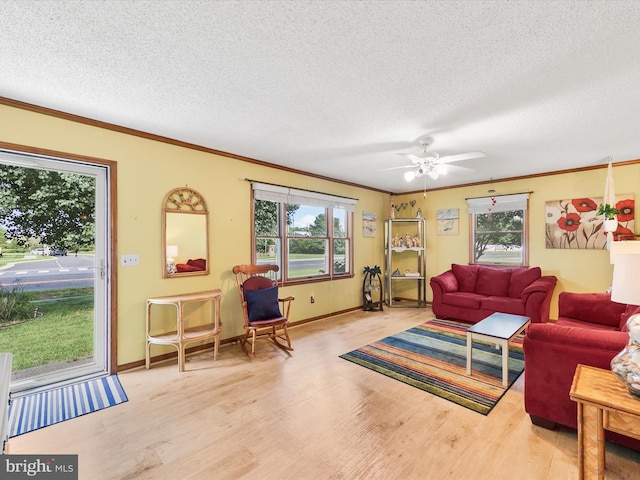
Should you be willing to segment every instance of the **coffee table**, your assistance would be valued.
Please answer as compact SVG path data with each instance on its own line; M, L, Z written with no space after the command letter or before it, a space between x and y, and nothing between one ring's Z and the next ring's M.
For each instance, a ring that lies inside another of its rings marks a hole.
M508 384L509 342L523 331L530 323L529 317L496 312L467 329L467 363L466 365L467 375L472 375L472 362L473 340L482 340L494 343L502 348L502 384L505 388Z

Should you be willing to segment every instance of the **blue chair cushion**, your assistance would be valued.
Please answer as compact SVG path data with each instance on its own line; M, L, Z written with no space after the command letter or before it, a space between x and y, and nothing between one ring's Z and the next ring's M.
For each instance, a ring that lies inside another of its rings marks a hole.
M269 288L250 290L246 290L245 295L249 319L250 322L265 320L282 317L279 307L278 300L278 286L274 286Z

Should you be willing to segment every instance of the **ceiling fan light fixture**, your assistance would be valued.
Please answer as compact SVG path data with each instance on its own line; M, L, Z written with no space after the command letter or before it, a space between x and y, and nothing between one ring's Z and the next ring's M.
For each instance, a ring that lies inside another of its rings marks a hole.
M437 168L435 168L426 173L432 180L437 180L439 177L440 173Z
M416 173L413 171L407 171L404 175L404 177L407 182L411 182L416 177Z

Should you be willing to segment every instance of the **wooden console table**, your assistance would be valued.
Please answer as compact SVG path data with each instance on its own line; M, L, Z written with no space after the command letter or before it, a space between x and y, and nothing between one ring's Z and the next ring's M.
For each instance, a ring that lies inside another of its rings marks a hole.
M640 398L634 397L616 377L611 371L584 365L577 365L570 393L570 398L578 403L578 434L579 476L580 480L599 479L604 479L605 463L605 429L633 438L640 439Z
M222 293L220 289L202 292L152 298L147 299L146 304L146 368L150 369L150 344L173 345L178 351L178 363L179 371L183 372L185 368L185 349L188 344L212 338L214 339L214 361L217 357L219 345L219 336L222 330L222 324L220 320L220 304ZM176 330L157 332L152 329L152 317L151 313L153 305L174 305L176 310ZM185 305L192 303L208 302L212 302L212 313L210 321L202 325L190 326L188 320L183 313Z

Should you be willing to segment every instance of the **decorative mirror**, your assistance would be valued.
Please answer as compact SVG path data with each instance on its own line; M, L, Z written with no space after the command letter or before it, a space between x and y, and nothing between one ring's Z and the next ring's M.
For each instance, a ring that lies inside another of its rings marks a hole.
M209 274L208 235L208 211L206 203L201 194L189 187L175 189L169 192L164 201L163 208L163 234L162 238L163 264L163 277L168 278Z

